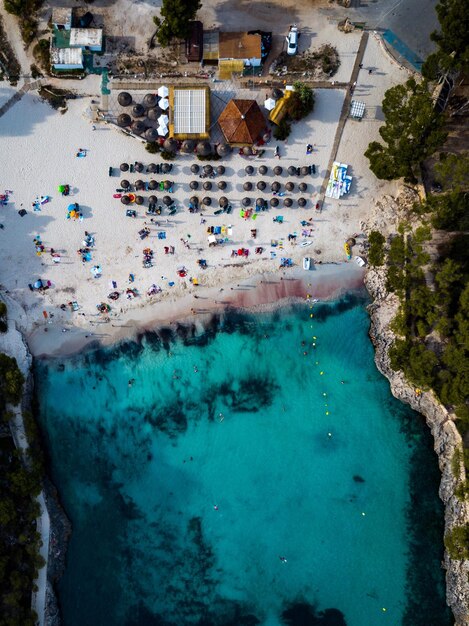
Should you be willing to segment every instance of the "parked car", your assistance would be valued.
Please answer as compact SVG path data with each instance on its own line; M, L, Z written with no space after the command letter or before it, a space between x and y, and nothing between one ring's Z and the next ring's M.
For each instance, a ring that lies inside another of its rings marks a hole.
M287 54L291 56L296 55L298 51L298 42L299 34L297 26L295 24L290 27L291 28L286 38L287 46Z

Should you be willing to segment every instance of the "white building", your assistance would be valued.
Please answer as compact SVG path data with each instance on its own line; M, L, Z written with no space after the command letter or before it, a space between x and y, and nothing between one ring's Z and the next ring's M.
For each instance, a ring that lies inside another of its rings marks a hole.
M72 8L60 7L55 7L52 11L52 17L51 19L53 27L59 30L70 30L72 25Z
M83 69L83 53L81 48L59 48L51 47L51 63L54 69L59 70Z
M102 51L103 29L87 28L72 28L70 31L70 48L85 48L92 51L100 52Z

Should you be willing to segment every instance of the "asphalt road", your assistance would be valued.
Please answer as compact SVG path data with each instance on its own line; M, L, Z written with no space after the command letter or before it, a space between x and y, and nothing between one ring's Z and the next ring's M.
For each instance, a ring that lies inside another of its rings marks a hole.
M353 0L351 8L347 9L347 14L352 21L365 21L367 28L383 30L389 29L405 44L415 53L424 60L435 48L429 37L431 32L438 29L439 25L435 9L438 0Z

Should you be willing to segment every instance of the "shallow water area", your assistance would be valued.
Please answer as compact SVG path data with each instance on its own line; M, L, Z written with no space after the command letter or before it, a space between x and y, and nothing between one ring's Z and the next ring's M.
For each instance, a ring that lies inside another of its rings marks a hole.
M65 626L174 625L283 624L282 612L295 603L314 605L317 616L300 623L356 626L405 623L445 625L443 578L439 567L440 549L430 534L416 537L409 531L409 507L413 490L415 455L427 476L425 500L413 501L413 509L439 531L442 513L437 497L438 472L426 429L418 417L391 397L388 385L375 368L363 299L350 297L335 303L298 306L260 314L229 313L221 320L216 317L203 335L194 335L188 327L145 334L140 340L63 359L39 361L36 370L41 422L50 456L51 472L73 526L66 571L58 587ZM425 618L425 605L420 608L422 622L407 621L410 598L430 593L433 604ZM409 575L416 542L428 581L425 591ZM441 616L434 617L436 604Z

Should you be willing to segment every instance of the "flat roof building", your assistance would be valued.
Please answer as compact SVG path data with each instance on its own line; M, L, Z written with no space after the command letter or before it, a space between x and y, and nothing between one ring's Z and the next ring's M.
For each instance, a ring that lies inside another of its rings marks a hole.
M170 103L170 123L169 128L171 137L178 139L205 139L209 137L210 115L210 91L208 87L188 86L186 87L170 87L169 101Z
M61 48L51 47L51 63L55 70L60 70L83 69L83 51L79 48Z
M60 30L70 30L72 25L72 20L73 12L72 8L62 7L55 7L52 11L52 17L51 19L53 27L54 27Z
M261 41L262 39L260 34L249 34L245 32L219 32L218 54L219 60L232 60L232 59L248 61L253 65L260 65L262 56L261 49Z
M70 31L70 42L69 44L71 48L87 48L93 51L101 51L102 49L103 29L85 28L72 28Z

